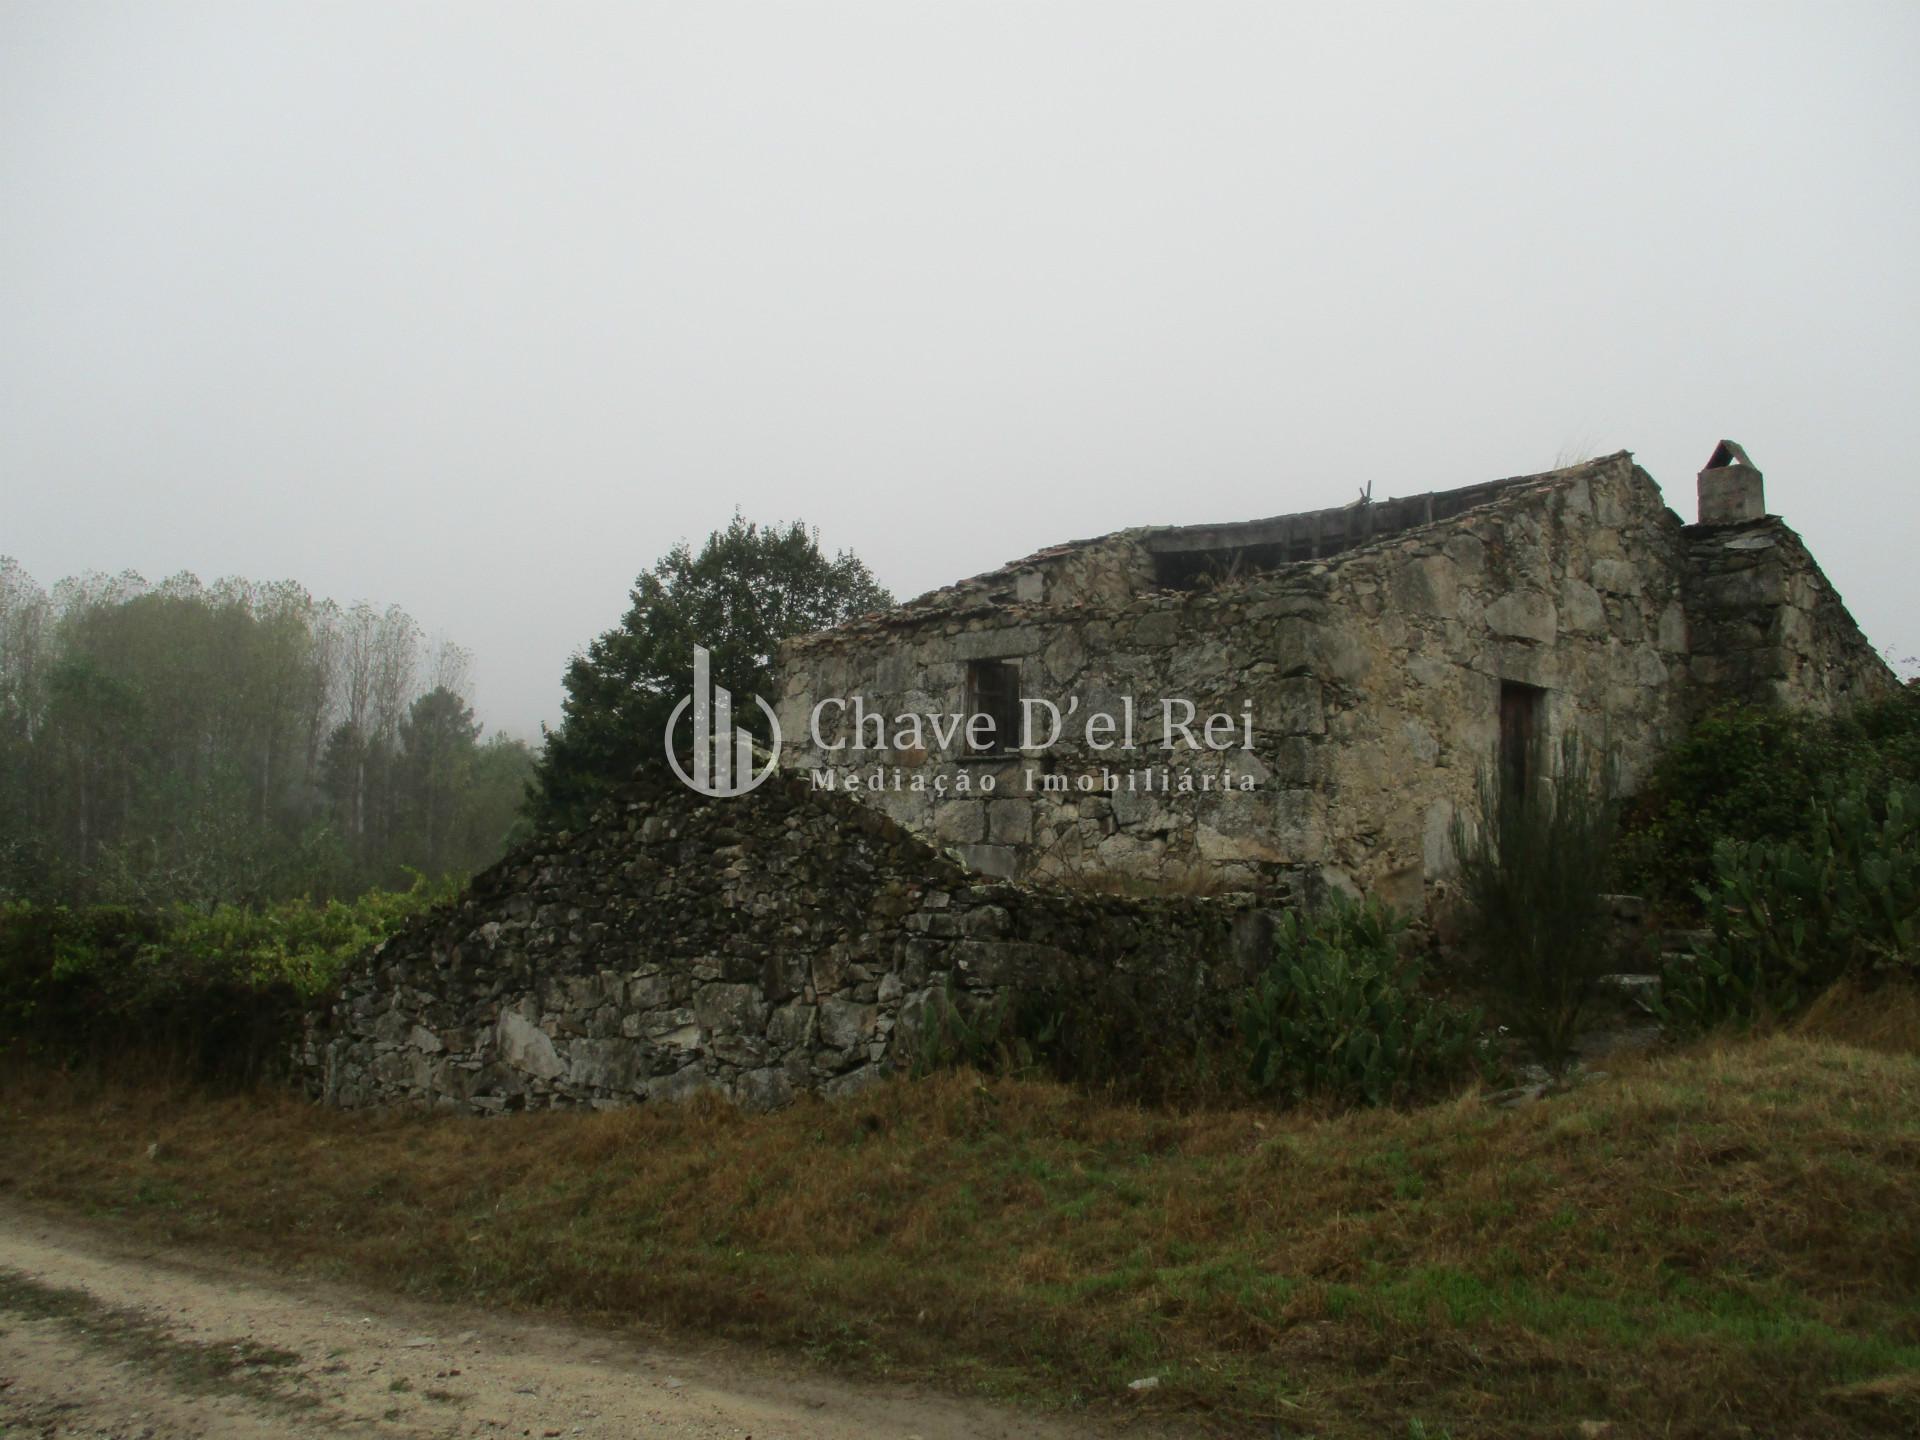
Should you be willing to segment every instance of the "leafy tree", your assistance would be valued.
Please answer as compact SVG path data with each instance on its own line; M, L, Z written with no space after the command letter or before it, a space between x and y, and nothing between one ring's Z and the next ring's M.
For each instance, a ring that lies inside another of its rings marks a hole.
M536 819L551 826L578 823L602 797L643 765L664 763L664 728L673 707L687 690L696 643L710 650L713 680L739 697L768 692L773 659L781 641L893 603L862 561L847 550L829 557L803 522L761 528L736 514L726 528L712 534L697 555L682 541L636 580L622 624L602 634L567 667L562 725L548 732L531 797Z

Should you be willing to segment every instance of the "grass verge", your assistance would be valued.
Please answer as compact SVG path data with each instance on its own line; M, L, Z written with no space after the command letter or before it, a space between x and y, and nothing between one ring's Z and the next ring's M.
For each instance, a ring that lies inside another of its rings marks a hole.
M1502 1111L1470 1098L1420 1110L1314 1118L1248 1110L1181 1115L1111 1105L1056 1086L951 1074L759 1117L712 1105L494 1118L329 1113L280 1096L229 1097L19 1072L0 1101L0 1193L102 1217L175 1242L209 1244L424 1296L537 1309L791 1348L849 1369L1052 1403L1179 1413L1182 1431L1299 1436L1561 1436L1603 1419L1621 1436L1910 1435L1920 1419L1920 1007L1904 993L1905 1023L1889 1023L1889 1000L1825 1006L1801 1031L1694 1049L1535 1106Z

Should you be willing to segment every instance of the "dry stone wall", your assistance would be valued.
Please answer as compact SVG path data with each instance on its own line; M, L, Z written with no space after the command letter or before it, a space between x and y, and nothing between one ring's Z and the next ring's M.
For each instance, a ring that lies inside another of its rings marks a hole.
M1830 708L1894 684L1793 532L1775 518L1740 526L1687 527L1665 504L1657 484L1624 453L1548 474L1393 504L1387 525L1330 557L1237 571L1238 559L1184 589L1155 586L1154 546L1198 543L1184 532L1124 532L1083 547L1062 547L887 613L789 643L780 660L785 765L855 796L983 873L1015 876L1128 878L1153 886L1199 877L1229 887L1325 885L1369 891L1417 914L1452 869L1451 827L1497 760L1504 686L1537 691L1541 731L1549 742L1571 735L1608 754L1631 790L1694 715L1725 700L1778 700ZM969 667L985 660L1015 667L1020 694L1055 704L1067 719L1058 742L996 759L860 728L842 704L813 719L820 700L861 698L870 715L967 711ZM1175 696L1205 715L1249 716L1250 747L1161 750L1163 704ZM1137 748L1097 750L1080 728L1087 715L1133 706ZM1324 514L1220 529L1221 540L1330 529Z
M1195 590L1147 590L1117 603L984 604L964 590L793 644L783 655L782 725L788 766L843 788L982 871L1011 875L1131 877L1158 884L1200 873L1225 886L1329 884L1378 890L1406 909L1419 910L1425 883L1446 869L1448 825L1494 757L1503 680L1548 691L1551 729L1581 731L1635 760L1655 753L1677 724L1674 666L1688 651L1680 521L1663 507L1657 488L1623 455L1558 475L1477 491L1483 502L1437 523L1411 526L1333 557L1222 580ZM1071 719L1133 706L1140 744L1134 752L1096 751L1070 722L1047 750L987 761L933 748L878 748L836 707L813 736L812 711L821 697L859 695L881 714L964 708L969 662L990 658L1016 664L1022 693L1050 701ZM1164 702L1176 696L1204 715L1250 716L1251 748L1162 750Z
M1685 664L1690 645L1681 521L1666 508L1656 486L1623 455L1507 491L1498 502L1342 558L1335 576L1341 643L1329 662L1328 811L1323 853L1332 878L1418 914L1433 886L1451 876L1453 822L1474 816L1499 754L1503 691L1521 686L1536 707L1537 735L1551 747L1569 737L1610 758L1625 786L1632 789L1685 723Z
M1172 1033L1195 1023L1262 961L1272 897L1143 901L1027 890L968 873L869 808L777 777L745 797L707 801L670 783L639 783L584 832L537 841L478 877L464 895L385 943L350 970L336 1004L312 1022L299 1062L311 1090L337 1105L420 1103L487 1112L577 1104L612 1105L717 1091L753 1107L777 1106L804 1092L846 1095L907 1064L932 1007L949 997L972 1008L1038 990L1106 995L1157 1014Z
M1864 638L1842 600L1798 535L1776 515L1745 523L1694 527L1688 533L1688 596L1694 641L1689 679L1698 709L1728 696L1832 712L1860 702L1886 698L1899 690L1899 680Z

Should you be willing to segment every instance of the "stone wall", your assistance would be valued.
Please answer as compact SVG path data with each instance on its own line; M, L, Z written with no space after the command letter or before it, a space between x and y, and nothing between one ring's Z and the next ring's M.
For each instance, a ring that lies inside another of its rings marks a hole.
M805 1091L844 1095L905 1064L931 1006L948 994L969 1005L1039 989L1105 995L1155 1012L1175 1034L1262 961L1268 912L1250 897L1152 901L1032 891L970 875L868 808L777 777L743 798L706 801L669 782L638 784L583 832L535 842L478 877L458 901L438 909L354 965L332 1010L313 1021L299 1063L313 1092L338 1105L420 1103L487 1111L574 1104L609 1105L716 1090L752 1107L776 1106Z
M780 660L784 765L856 796L981 872L1011 876L1131 878L1161 884L1199 874L1226 886L1326 884L1372 891L1415 913L1451 866L1450 826L1496 761L1504 686L1536 688L1546 739L1573 735L1610 755L1631 790L1694 714L1724 699L1771 699L1830 707L1893 685L1796 536L1776 519L1738 527L1686 527L1625 452L1561 471L1443 494L1235 526L1128 532L1047 552L892 611L788 644ZM966 711L969 663L989 660L1016 666L1021 694L1054 703L1069 722L1058 743L992 759L964 754L964 745L873 740L837 708L812 732L818 701L856 696L881 716ZM1220 751L1161 748L1160 704L1171 696L1193 703L1198 714L1250 715L1251 744ZM1137 713L1136 749L1098 751L1073 728L1088 713L1119 711L1130 698ZM1213 570L1193 558L1217 546Z
M1503 686L1531 687L1538 695L1540 738L1550 746L1570 736L1611 758L1629 789L1684 723L1678 676L1688 648L1681 527L1646 474L1621 454L1505 493L1499 501L1346 558L1334 578L1343 643L1325 677L1331 697L1325 785L1329 812L1322 853L1335 881L1373 892L1418 914L1430 886L1452 872L1451 832L1457 815L1473 816L1498 755Z
M1694 640L1690 679L1695 710L1724 699L1780 703L1827 712L1890 696L1900 688L1898 679L1865 639L1841 599L1798 535L1774 515L1745 523L1692 527L1688 532L1688 600Z
M1006 874L1128 876L1157 882L1201 871L1230 886L1301 885L1310 872L1418 909L1425 880L1445 865L1446 826L1493 757L1503 679L1548 689L1552 727L1603 737L1633 757L1651 753L1676 724L1671 664L1687 650L1680 523L1625 455L1563 474L1484 489L1485 502L1437 523L1405 527L1325 560L1291 563L1190 590L1147 589L1117 604L936 603L805 639L783 652L781 716L787 766L861 784L860 798L979 869ZM946 751L860 748L845 715L831 715L820 739L852 748L830 752L809 734L809 715L819 697L857 694L885 714L963 707L968 662L987 657L1017 663L1022 691L1080 715L1136 702L1143 746L1130 754L1097 753L1071 733L1049 750L988 762ZM1251 714L1253 746L1220 752L1157 749L1155 706L1181 696L1204 713ZM899 788L866 788L874 772L905 778Z

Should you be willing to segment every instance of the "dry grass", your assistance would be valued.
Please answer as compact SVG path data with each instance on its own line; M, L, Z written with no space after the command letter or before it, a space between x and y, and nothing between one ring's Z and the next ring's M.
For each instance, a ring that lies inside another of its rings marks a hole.
M1422 1110L1315 1119L1246 1111L1178 1115L1114 1106L1053 1086L952 1075L888 1086L856 1101L746 1117L719 1105L494 1119L331 1113L280 1097L210 1099L155 1088L16 1075L0 1108L0 1188L16 1199L99 1215L173 1241L209 1244L426 1295L526 1307L797 1348L833 1364L1055 1402L1181 1412L1184 1432L1341 1436L1561 1436L1586 1418L1615 1421L1614 1436L1911 1435L1920 1417L1920 1068L1912 1045L1871 1048L1808 1032L1721 1045L1658 1061L1550 1102L1509 1112L1466 1099ZM1131 1398L1126 1381L1158 1374L1158 1390Z
M1920 987L1891 984L1866 987L1844 980L1817 999L1793 1026L1796 1034L1836 1041L1893 1054L1920 1055Z

